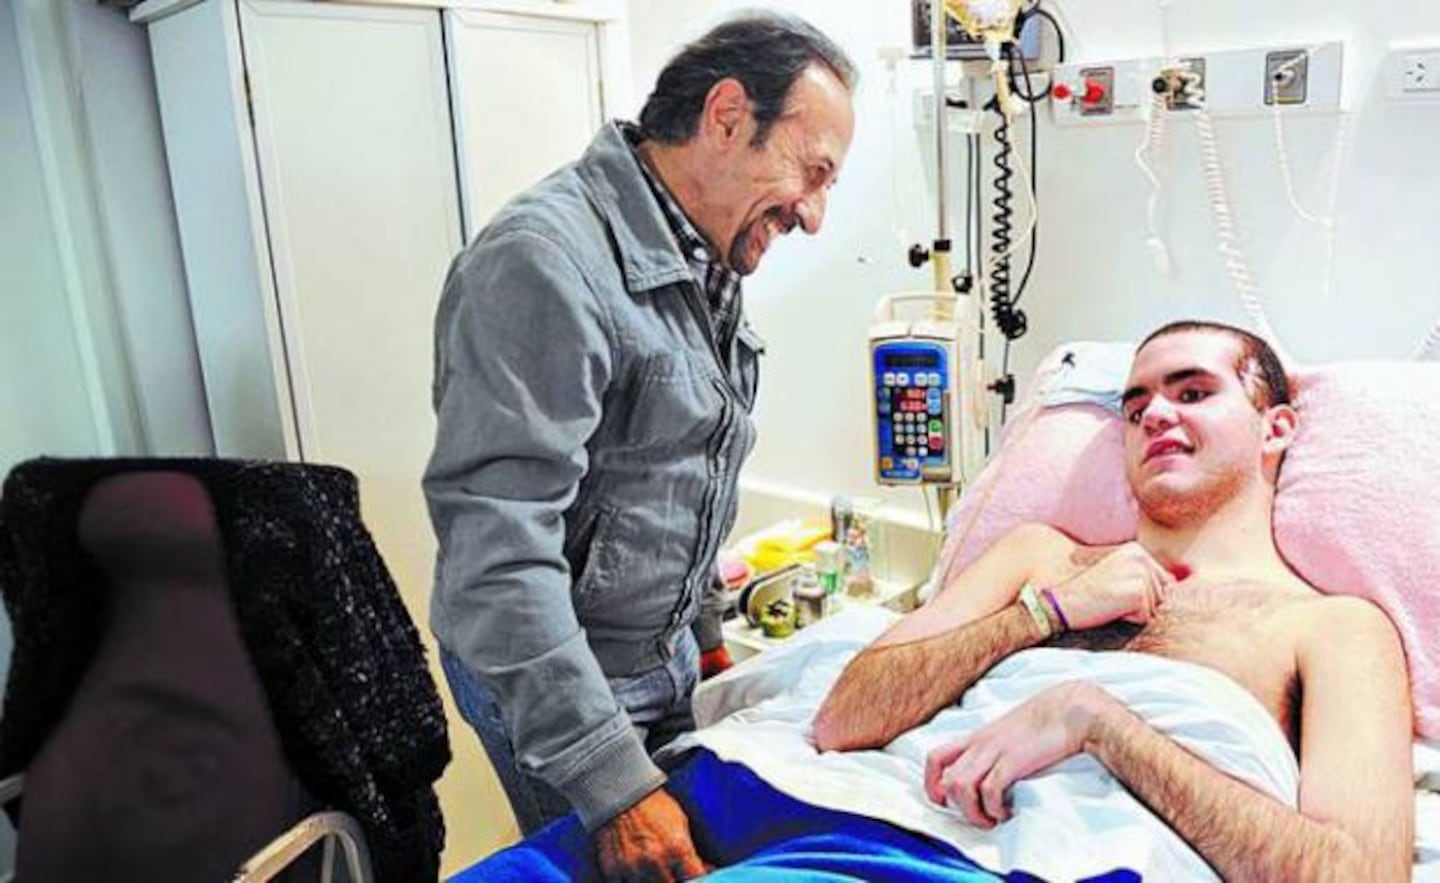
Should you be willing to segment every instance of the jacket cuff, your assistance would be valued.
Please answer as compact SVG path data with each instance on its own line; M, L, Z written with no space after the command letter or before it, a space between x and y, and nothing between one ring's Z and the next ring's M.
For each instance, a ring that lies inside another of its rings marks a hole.
M724 636L722 628L723 612L723 597L717 606L708 597L690 626L697 642L698 647L702 653L709 652L724 645Z
M633 729L627 728L620 736L601 746L585 759L585 763L564 781L555 783L558 790L569 799L588 833L598 829L666 782L666 775L653 763Z

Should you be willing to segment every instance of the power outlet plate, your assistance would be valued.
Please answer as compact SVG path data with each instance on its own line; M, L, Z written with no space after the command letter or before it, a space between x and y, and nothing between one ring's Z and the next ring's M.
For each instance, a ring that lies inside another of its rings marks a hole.
M1392 47L1386 61L1387 92L1391 97L1413 99L1440 100L1440 46L1423 47Z
M1281 50L1267 53L1265 64L1264 101L1266 105L1302 105L1307 101L1309 74L1309 53L1305 50Z

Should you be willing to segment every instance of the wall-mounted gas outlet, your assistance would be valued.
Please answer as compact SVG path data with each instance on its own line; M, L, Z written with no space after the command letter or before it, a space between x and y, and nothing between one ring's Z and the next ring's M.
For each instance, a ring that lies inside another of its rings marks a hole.
M1263 92L1265 105L1303 105L1307 100L1309 77L1309 52L1303 49L1275 51L1266 53Z
M1166 67L1159 76L1165 87L1164 95L1167 109L1173 111L1196 110L1205 105L1206 75L1206 60L1202 57L1181 58L1177 65Z
M1080 72L1084 85L1084 91L1077 95L1081 116L1107 116L1113 114L1115 107L1114 95L1115 89L1115 69L1110 66L1084 68Z
M1307 47L1295 45L1198 53L1190 56L1060 64L1056 67L1050 102L1056 123L1067 126L1142 121L1158 94L1178 119L1201 106L1212 116L1271 113L1277 104L1292 112L1334 112L1341 109L1344 44L1329 42ZM1108 108L1098 101L1086 101L1099 91L1090 85L1099 71L1114 71L1114 105ZM1424 48L1436 52L1436 69L1440 71L1440 45ZM1425 94L1440 98L1440 91Z

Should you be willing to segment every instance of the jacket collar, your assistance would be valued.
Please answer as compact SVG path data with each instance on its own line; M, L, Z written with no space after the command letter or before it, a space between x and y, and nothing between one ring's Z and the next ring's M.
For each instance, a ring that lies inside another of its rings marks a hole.
M595 194L595 203L605 218L618 249L627 288L633 292L653 289L692 277L688 263L680 250L661 207L646 180L638 159L627 140L622 123L612 121L601 128L579 162L579 174Z

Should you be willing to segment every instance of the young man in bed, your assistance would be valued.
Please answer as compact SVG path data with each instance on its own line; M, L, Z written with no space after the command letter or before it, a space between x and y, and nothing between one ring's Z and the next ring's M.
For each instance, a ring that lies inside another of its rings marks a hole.
M1409 880L1414 839L1411 788L1411 712L1403 653L1395 629L1379 609L1357 598L1321 595L1286 566L1273 541L1271 520L1278 470L1298 424L1282 366L1263 340L1228 326L1183 321L1156 330L1138 349L1123 396L1127 477L1141 512L1137 540L1116 547L1088 547L1045 525L1025 525L1006 535L924 607L906 617L851 662L820 708L813 731L822 751L881 747L959 699L989 668L1012 654L1042 644L1151 653L1210 666L1245 686L1277 720L1297 753L1302 772L1296 812L1216 770L1146 724L1100 688L1081 679L1040 693L957 743L939 748L928 757L924 788L932 800L956 807L971 823L988 828L1006 820L1008 786L1079 752L1090 753L1227 879L1344 879Z

